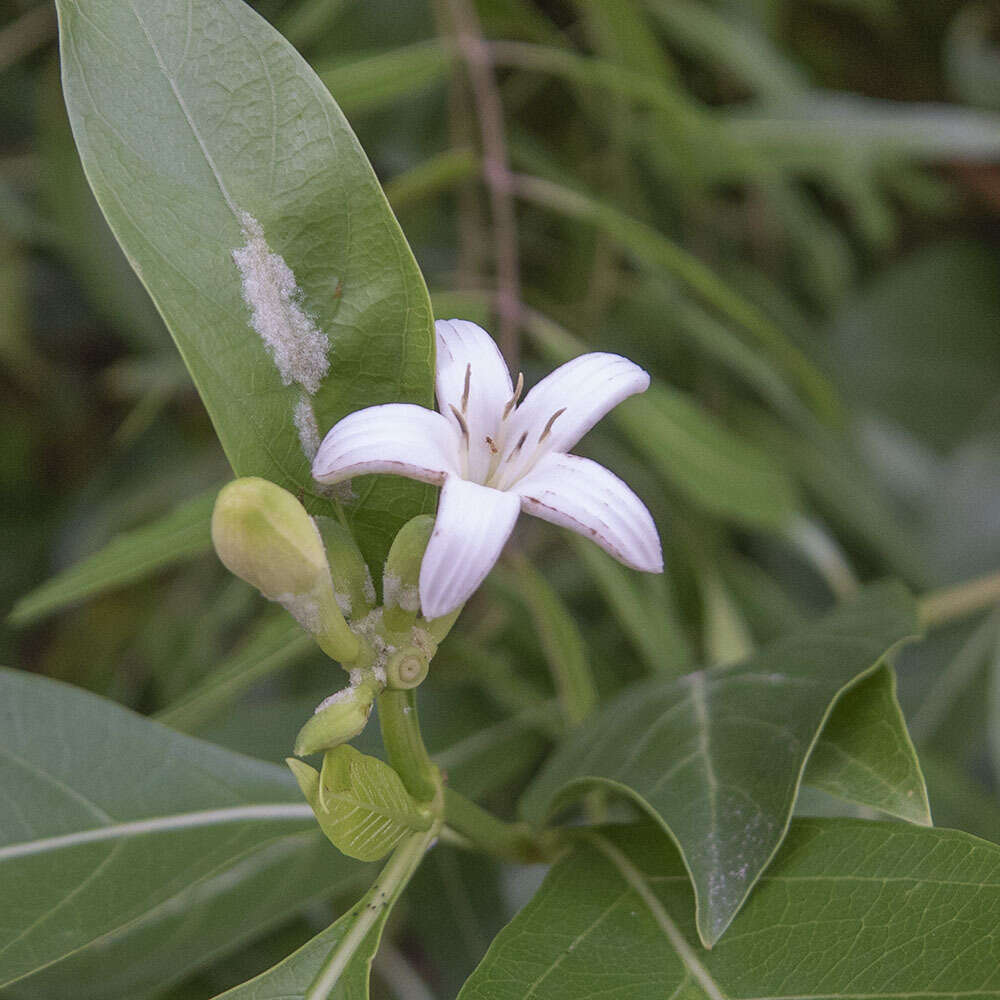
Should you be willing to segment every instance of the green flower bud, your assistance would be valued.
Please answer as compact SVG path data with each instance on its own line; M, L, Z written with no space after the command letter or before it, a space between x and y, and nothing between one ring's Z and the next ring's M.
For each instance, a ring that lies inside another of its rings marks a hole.
M398 632L407 631L413 625L420 610L419 583L420 566L434 526L434 518L429 515L419 515L408 522L400 529L393 542L384 568L383 583L384 619L387 629Z
M219 557L231 572L250 583L270 599L282 604L302 626L315 635L319 644L332 658L349 662L356 657L359 647L358 639L348 629L335 598L325 552L318 529L303 507L291 493L264 479L249 476L227 484L219 493L212 516L212 539Z
M344 615L352 620L363 619L377 603L374 587L368 567L350 531L334 518L316 517L315 521L324 544L336 599Z
M326 699L317 707L313 716L301 729L295 741L294 752L299 757L335 747L350 740L364 729L368 721L379 686L374 680L366 680L359 684L347 687Z

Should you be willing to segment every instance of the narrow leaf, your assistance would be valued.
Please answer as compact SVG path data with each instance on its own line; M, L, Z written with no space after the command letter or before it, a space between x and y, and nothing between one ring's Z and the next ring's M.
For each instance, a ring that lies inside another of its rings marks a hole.
M608 787L633 797L678 843L695 886L699 934L708 945L717 941L776 852L786 832L804 767L827 719L843 692L874 671L888 651L917 631L915 602L898 584L876 585L797 633L777 639L741 664L691 674L677 680L658 679L631 689L558 752L529 789L521 805L525 816L536 823L594 786Z
M10 612L9 621L17 625L26 625L76 602L144 578L165 567L201 554L211 548L209 525L215 490L187 501L155 522L119 535L103 548L64 570L18 601Z

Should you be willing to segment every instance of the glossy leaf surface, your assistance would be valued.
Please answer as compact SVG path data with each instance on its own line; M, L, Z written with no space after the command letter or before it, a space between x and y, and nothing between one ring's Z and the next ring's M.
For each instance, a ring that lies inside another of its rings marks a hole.
M563 746L528 791L521 805L525 816L536 823L596 785L610 788L632 797L678 842L696 889L699 933L708 945L720 937L776 851L787 828L805 765L836 702L847 689L874 671L888 650L917 632L914 600L899 585L878 585L794 634L774 641L741 664L693 673L676 680L656 680L633 688L601 714L587 730Z

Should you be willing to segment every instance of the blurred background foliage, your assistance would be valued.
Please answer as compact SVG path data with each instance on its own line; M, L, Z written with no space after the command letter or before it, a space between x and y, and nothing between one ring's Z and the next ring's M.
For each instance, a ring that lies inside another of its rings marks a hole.
M734 660L872 578L899 576L919 593L997 570L1000 550L1000 9L971 0L379 0L263 0L255 6L305 54L348 115L389 195L431 288L438 316L464 315L493 329L532 382L553 363L587 348L623 352L655 374L652 391L620 408L580 448L627 478L652 509L664 537L666 576L642 578L551 527L529 523L440 652L421 695L428 741L456 786L503 813L557 736L632 679ZM53 10L48 4L3 0L0 4L0 545L0 660L96 691L226 746L278 761L314 704L342 683L338 670L208 553L207 510L228 469L204 411L163 325L102 220L78 163L60 93ZM926 771L936 823L1000 839L1000 615L983 613L934 632L899 657L900 694ZM440 849L421 870L375 968L384 995L451 996L536 876ZM329 905L320 905L175 990L176 999L200 996L257 972L329 921ZM848 807L811 796L801 809L842 812Z

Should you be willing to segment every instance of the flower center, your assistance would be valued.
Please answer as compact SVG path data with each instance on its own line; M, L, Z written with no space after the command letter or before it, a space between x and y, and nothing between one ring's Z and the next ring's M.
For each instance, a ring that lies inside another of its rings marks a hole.
M485 434L470 421L469 408L472 380L472 367L469 363L466 368L463 392L459 408L450 403L450 409L458 424L461 437L463 473L465 478L499 490L508 490L533 468L537 461L548 449L542 447L551 434L555 422L566 410L565 405L551 414L540 433L536 437L534 428L512 431L513 421L524 386L523 373L519 373L515 389L489 434Z

